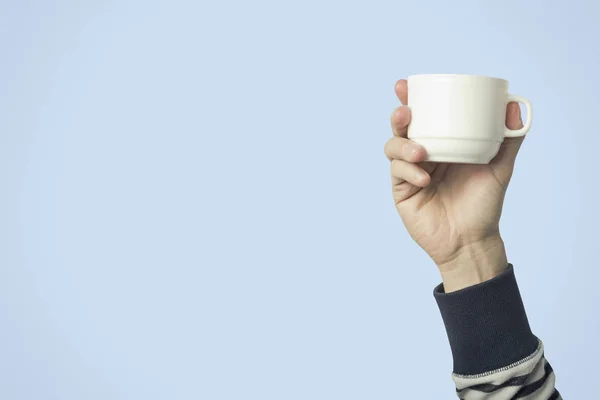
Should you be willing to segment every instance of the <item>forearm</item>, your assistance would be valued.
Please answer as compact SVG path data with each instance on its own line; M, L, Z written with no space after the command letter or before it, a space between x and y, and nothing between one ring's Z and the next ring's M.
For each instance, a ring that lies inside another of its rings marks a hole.
M446 293L442 284L433 291L446 327L454 361L454 371L453 378L456 384L458 397L462 399L506 399L526 397L528 399L559 399L560 395L554 387L555 377L550 366L544 358L542 343L531 332L514 274L512 266L506 264L504 271L492 279L455 291Z

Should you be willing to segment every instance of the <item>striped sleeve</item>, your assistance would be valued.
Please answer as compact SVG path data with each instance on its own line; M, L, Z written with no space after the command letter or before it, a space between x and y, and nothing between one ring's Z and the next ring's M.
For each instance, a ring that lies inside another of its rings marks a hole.
M510 264L504 273L489 281L451 293L444 293L443 284L437 287L434 292L447 331L454 362L454 370L452 377L455 383L458 398L466 400L495 400L514 399L535 400L562 399L555 387L555 376L552 368L545 358L543 344L531 331L525 312L514 274L513 268Z

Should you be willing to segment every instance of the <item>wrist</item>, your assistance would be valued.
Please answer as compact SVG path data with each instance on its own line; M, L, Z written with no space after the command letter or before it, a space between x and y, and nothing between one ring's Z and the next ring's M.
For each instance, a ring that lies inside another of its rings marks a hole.
M499 235L470 243L461 247L452 258L445 262L437 264L442 277L444 288L446 293L455 291L487 281L499 275L508 268L508 262L503 241Z

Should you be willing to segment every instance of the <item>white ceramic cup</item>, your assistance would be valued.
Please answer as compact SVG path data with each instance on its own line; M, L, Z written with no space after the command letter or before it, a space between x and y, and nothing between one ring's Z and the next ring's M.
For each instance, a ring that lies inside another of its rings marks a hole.
M425 74L409 76L408 81L408 106L411 111L411 121L408 127L408 137L423 146L427 153L426 161L460 163L487 164L495 157L505 137L523 137L530 129L532 122L532 105L526 98L508 93L508 82L502 79L480 76L452 74ZM524 104L526 109L525 123L522 129L515 130L508 129L505 124L506 110L508 102L518 102Z

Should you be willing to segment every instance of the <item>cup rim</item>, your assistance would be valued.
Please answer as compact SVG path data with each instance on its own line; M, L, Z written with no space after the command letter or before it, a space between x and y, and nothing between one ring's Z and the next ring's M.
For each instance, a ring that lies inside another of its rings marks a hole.
M433 78L431 79L440 78L460 78L465 79L486 80L499 81L509 83L506 79L490 76L469 74L447 73L425 73L423 74L417 74L409 75L407 79L424 78Z

